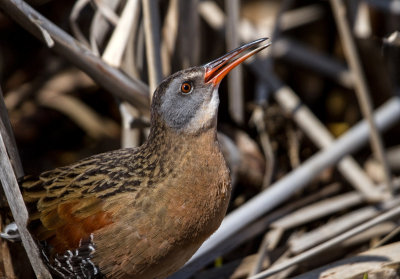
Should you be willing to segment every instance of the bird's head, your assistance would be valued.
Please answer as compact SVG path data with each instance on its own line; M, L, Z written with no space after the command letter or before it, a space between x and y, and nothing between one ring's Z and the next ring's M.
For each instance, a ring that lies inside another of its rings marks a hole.
M219 104L218 87L223 78L234 68L248 58L270 45L270 44L259 45L268 39L263 38L244 45L234 50L215 60L204 65L183 70L176 73L168 77L159 85L154 94L152 104L152 121L156 120L161 121L169 128L177 132L195 134L216 125L216 118ZM245 55L239 55L248 50Z

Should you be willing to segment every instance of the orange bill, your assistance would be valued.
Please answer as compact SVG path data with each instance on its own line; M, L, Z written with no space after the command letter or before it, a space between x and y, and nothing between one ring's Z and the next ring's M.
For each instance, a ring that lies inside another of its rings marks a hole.
M250 57L262 50L270 46L270 43L260 45L260 43L264 42L269 38L262 38L244 45L236 49L231 51L219 58L204 65L205 69L205 82L208 83L212 82L214 85L218 85L227 74L234 68ZM254 49L242 56L238 56L243 52L250 49Z

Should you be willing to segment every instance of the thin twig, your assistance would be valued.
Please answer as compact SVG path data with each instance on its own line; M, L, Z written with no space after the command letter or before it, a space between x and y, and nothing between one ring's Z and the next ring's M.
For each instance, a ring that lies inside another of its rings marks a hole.
M124 71L128 75L138 79L140 76L138 61L136 61L136 57L137 58L135 54L138 48L139 48L138 43L139 45L138 35L140 23L140 17L138 16L135 20L131 29L130 35L128 39L128 40L126 48L130 51L126 51L124 55L121 66ZM138 11L140 14L140 8L139 6Z
M74 5L70 14L69 20L71 29L73 34L77 40L89 47L90 44L83 34L77 23L77 20L81 11L90 3L90 0L77 0Z
M160 20L159 15L158 0L142 0L143 15L145 34L146 52L146 56L148 64L149 85L150 89L150 95L152 95L154 91L162 79L162 70L160 48L161 50L160 37Z
M24 173L18 150L14 136L7 112L7 109L3 97L2 91L0 88L0 130L3 131L2 136L6 146L7 146L9 156L13 166L13 168L17 178L20 178L24 176Z
M272 277L272 279L285 279L291 277L290 275L297 267L298 266L294 265L282 271L279 273L275 273ZM275 266L287 261L288 260L290 256L290 252L289 251L285 251L274 263L271 267L268 268L273 269L274 267ZM295 237L298 233L297 234L296 232L292 234L291 237ZM255 276L252 276L247 279L251 279Z
M178 16L178 0L170 0L169 3L163 25L161 31L162 38L161 45L161 51L162 67L163 67L162 71L164 76L167 76L171 74L172 55L173 55L175 48L176 41L178 30L178 23L179 25Z
M256 259L251 270L249 274L249 276L252 276L259 273L263 268L263 264L265 260L268 249L268 234L265 234L261 243L259 246L256 256Z
M397 235L399 235L400 233L400 226L399 228L398 226L394 229L388 234L384 237L371 248L376 248L381 246L383 245Z
M121 147L123 148L136 147L140 145L140 138L141 134L139 128L133 126L134 121L140 118L139 112L134 108L124 101L119 104L119 109L122 120L122 124L121 139Z
M122 59L124 52L125 52L127 43L129 38L129 34L133 31L132 28L136 18L139 16L139 0L128 0L124 8L120 18L112 35L102 56L103 60L112 66L117 68L121 67Z
M106 1L96 0L91 1L93 2L100 12L104 18L108 20L111 24L115 26L118 23L119 19L118 15L115 13L113 9L108 6L105 2Z
M168 7L161 32L162 32L161 55L163 71L164 76L167 76L171 74L172 67L172 63L173 55L175 51L177 41L179 20L179 0L171 0Z
M236 123L242 124L244 120L244 105L242 71L241 66L238 66L230 72L228 77L229 97L229 111L232 118ZM225 5L227 17L226 28L226 43L229 50L237 47L240 43L239 33L240 9L240 0L225 0Z
M9 158L3 135L5 135L6 131L2 130L0 134L0 169L2 170L0 173L0 181L2 185L9 205L19 232L24 247L36 275L38 279L51 278L51 276L41 260L40 253L32 237L26 227L28 219L28 212L25 206L12 165ZM5 119L0 122L6 122ZM1 94L0 98L2 98Z
M300 152L300 141L295 130L292 123L290 123L285 127L288 145L288 153L289 159L292 169L296 168L301 165Z
M90 26L89 36L90 46L91 50L98 56L100 56L100 47L98 46L103 46L105 40L111 28L115 27L110 25L112 25L103 14L102 11L105 9L96 9L92 20ZM107 5L107 9L111 10L114 14L114 10L116 10L120 1L116 0L103 0L101 4L103 6Z
M307 223L327 216L358 205L362 203L364 199L359 193L354 191L355 192L351 192L335 196L327 199L321 200L307 206L305 206L296 211L289 214L277 220L270 225L274 228L289 229L294 228Z
M262 189L266 189L270 185L273 175L273 171L275 167L275 158L271 142L267 132L266 133L264 118L265 118L264 114L264 110L261 106L257 106L254 110L251 119L254 123L257 129L260 138L261 146L263 150L265 157L266 164L265 167L265 171L263 179Z
M191 0L187 1L179 1L178 9L179 15L179 19L175 53L174 57L176 57L180 60L178 66L181 68L186 68L194 66L200 64L200 44L201 34L199 29L200 23L200 18L197 9L200 0Z

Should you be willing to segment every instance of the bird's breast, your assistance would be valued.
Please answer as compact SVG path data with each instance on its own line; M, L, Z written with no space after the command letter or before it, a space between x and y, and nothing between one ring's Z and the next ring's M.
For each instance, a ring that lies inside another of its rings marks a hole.
M230 196L230 185L229 174L224 160L219 150L207 153L200 151L190 150L186 155L181 157L178 163L172 164L175 170L169 171L170 175L153 187L145 187L133 193L124 193L115 198L114 204L119 210L110 210L117 212L113 226L106 227L95 234L94 241L98 248L94 256L93 261L112 278L123 278L122 274L139 278L154 278L165 276L176 270L186 262L206 239L217 229L225 215ZM112 235L118 235L117 239Z

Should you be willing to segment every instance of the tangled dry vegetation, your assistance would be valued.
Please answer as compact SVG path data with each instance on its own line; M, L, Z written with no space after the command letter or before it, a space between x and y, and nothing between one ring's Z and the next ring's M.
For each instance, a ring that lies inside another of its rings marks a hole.
M219 139L232 174L234 190L227 218L217 233L211 237L188 264L172 278L330 278L390 278L399 278L400 248L400 204L398 175L400 171L400 67L400 16L399 1L379 0L348 1L276 0L227 1L199 0L101 0L54 1L48 0L0 0L0 77L5 106L1 110L0 129L17 177L23 175L12 142L5 139L10 120L24 171L29 174L68 164L89 155L117 148L140 145L147 134L150 95L162 78L180 69L204 63L245 42L261 37L270 37L272 47L232 73L220 87ZM0 256L0 278L31 278L33 274L21 258L24 252L18 244L1 241ZM10 216L3 210L1 226L9 222ZM6 171L2 163L2 183ZM8 157L1 151L2 162Z

